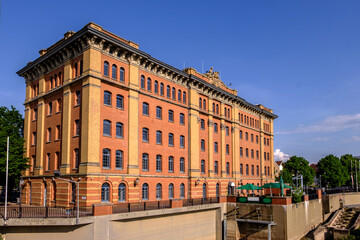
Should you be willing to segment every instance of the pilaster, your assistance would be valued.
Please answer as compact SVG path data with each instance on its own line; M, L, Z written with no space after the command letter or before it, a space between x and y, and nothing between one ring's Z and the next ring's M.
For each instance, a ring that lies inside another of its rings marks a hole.
M226 143L225 139L226 137L226 133L225 128L226 130L225 123L225 119L224 121L225 115L223 115L224 111L224 107L225 107L224 103L221 103L220 111L221 115L220 133L221 135L221 146L220 150L221 162L221 176L223 177L227 177L226 170Z
M265 182L264 178L265 179L266 178L264 170L264 136L264 130L263 126L264 121L261 115L260 116L260 150L260 172L261 184L262 186Z
M214 153L214 142L213 137L214 131L213 127L214 123L213 124L213 119L212 115L209 115L208 122L208 163L208 176L210 177L214 177L214 161L213 157ZM213 100L210 98L209 97L207 109L211 110Z
M69 85L68 85L63 88L62 113L62 132L61 136L62 138L61 145L62 143L61 152L61 159L60 170L62 174L69 174L70 172L70 154L71 132L71 109L72 111L71 104L71 90Z
M232 106L232 121L233 119L232 126L232 131L231 129L232 135L232 162L233 176L231 176L237 180L241 179L240 178L240 162L239 160L240 156L239 131L238 125L235 122L235 117L238 116L238 109L234 106Z
M30 132L31 114L31 110L29 104L27 104L25 105L24 122L24 156L27 158L31 157L30 156L30 150L31 136ZM25 175L29 175L29 168L25 171Z
M45 111L45 107L43 98L38 99L38 105L37 110L38 108L37 122L36 143L36 158L35 175L42 175L43 173L43 158L44 160L43 150L45 142L44 141L44 133Z
M274 172L274 141L273 126L273 122L274 122L273 118L270 122L270 129L271 133L270 140L270 176L274 181L274 175L275 177Z

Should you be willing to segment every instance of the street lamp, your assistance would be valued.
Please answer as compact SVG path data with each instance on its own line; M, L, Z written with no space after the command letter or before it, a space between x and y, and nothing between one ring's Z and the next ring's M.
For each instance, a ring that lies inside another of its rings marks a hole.
M77 209L76 224L79 224L79 182L75 181L62 178L61 177L60 179L61 175L60 171L56 170L55 169L54 174L55 178L65 181L69 182L74 183L76 184L77 192Z

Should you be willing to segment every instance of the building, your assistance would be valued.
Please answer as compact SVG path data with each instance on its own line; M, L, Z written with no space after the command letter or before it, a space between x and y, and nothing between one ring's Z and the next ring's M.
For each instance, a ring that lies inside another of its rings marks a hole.
M24 130L26 155L30 160L31 166L23 175L25 182L23 189L22 202L28 204L67 207L74 206L76 199L76 184L54 178L54 171L59 170L64 178L79 182L81 207L103 202L116 203L120 201L134 202L176 198L197 198L233 194L236 186L248 183L259 185L274 180L273 164L273 121L277 116L269 109L261 105L253 105L237 95L237 91L229 88L220 80L218 72L211 70L203 75L192 68L180 70L166 64L139 50L139 45L107 31L92 22L77 32L67 32L63 38L48 48L40 51L40 57L17 72L26 81L25 124Z

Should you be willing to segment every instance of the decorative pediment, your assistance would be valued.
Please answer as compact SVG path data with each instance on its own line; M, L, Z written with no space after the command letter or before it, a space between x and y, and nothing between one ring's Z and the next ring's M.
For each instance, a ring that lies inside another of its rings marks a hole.
M213 71L213 70L212 66L209 71L208 71L204 74L210 81L210 83L218 87L226 87L226 85L220 80L219 76L219 72L217 72Z

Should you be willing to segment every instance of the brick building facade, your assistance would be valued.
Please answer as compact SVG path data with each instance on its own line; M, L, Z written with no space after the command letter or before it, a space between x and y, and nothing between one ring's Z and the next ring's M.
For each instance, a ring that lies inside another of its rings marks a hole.
M269 109L261 105L253 105L237 95L237 91L229 88L219 79L218 73L211 70L203 75L192 68L180 70L166 64L141 51L136 43L120 38L92 22L77 32L67 32L62 39L47 49L40 50L40 57L17 72L26 80L25 121L24 131L26 155L29 159L31 166L23 175L24 181L22 202L27 204L67 207L75 205L76 185L54 178L54 171L59 170L64 178L80 182L80 206L88 206L102 202L125 202L151 201L159 199L212 197L222 195L233 194L235 187L248 183L259 185L274 180L273 145L273 121L277 116Z

